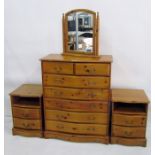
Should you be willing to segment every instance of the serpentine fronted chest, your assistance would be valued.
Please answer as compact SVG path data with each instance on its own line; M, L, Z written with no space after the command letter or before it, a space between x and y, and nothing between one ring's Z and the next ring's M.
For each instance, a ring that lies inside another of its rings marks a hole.
M45 127L44 136L47 138L58 138L66 140L82 142L94 142L109 143L109 117L110 113L109 109L111 97L110 85L111 77L111 68L112 56L89 57L65 56L61 55L51 54L41 59L42 67L43 98L44 102L44 107Z

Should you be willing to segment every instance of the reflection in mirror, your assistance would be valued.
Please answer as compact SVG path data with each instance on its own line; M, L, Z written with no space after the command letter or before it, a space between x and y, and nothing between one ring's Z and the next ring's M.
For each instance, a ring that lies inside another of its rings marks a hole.
M67 18L68 22L68 50L73 51L92 52L93 50L93 15L89 13L83 12L73 12L75 13L70 13Z

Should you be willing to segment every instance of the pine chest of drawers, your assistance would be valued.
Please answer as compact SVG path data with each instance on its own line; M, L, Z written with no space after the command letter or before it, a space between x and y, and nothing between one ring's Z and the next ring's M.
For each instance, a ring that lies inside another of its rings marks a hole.
M13 127L12 131L14 135L30 136L37 137L42 137L43 135L43 120L42 115L43 117L42 100L42 86L37 84L24 84L22 85L11 93L10 92L11 102L12 111L13 121Z
M41 59L42 67L43 98L44 100L44 111L45 125L44 138L56 138L73 141L84 142L94 142L109 143L109 122L111 93L110 89L111 71L112 56L88 57L83 57L65 56L52 54Z
M145 136L146 130L147 114L147 110L149 101L143 90L122 89L112 89L112 114L111 139L111 143L115 144L119 144L136 146L146 146L146 140Z

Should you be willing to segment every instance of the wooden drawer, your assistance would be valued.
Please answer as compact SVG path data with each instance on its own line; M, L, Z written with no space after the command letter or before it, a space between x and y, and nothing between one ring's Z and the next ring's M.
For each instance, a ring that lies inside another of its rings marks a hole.
M82 88L109 88L110 86L110 78L108 77L96 77L80 76L72 76L62 75L58 75L44 74L43 77L43 81L45 86L58 86L65 87Z
M145 128L143 127L124 127L120 126L112 125L112 136L128 137L133 137L144 138L145 136Z
M47 110L46 108L45 113L45 118L49 120L49 119L52 120L56 120L70 122L88 123L107 124L108 122L108 114L106 113L90 113L78 112L74 112L55 110Z
M44 61L42 64L43 73L52 73L56 74L54 73L59 74L73 74L73 63L69 63L65 62L66 63L62 62L54 62Z
M56 138L65 140L75 142L97 142L107 144L109 143L109 136L92 135L91 135L75 134L59 132L51 131L45 131L44 134L45 138Z
M69 99L86 100L101 100L108 101L110 98L110 90L102 89L81 89L65 88L49 87L45 87L44 90L44 97L50 97L62 99Z
M146 124L146 116L134 115L127 115L117 114L113 114L112 117L112 124L118 125L129 126L145 126Z
M75 66L75 74L78 75L99 75L110 76L110 64L106 63L102 64L103 63L76 63Z
M24 129L18 128L13 128L12 131L13 135L19 135L29 137L43 137L42 131L40 130L33 130L35 129L31 130Z
M107 125L91 124L82 124L74 123L60 122L56 121L46 120L45 125L46 130L58 131L62 132L73 133L86 134L101 135L107 135L108 126Z
M14 127L26 129L41 129L41 121L39 120L31 120L25 119L15 118L13 119L14 121Z
M45 108L49 109L64 110L73 111L94 112L108 112L108 108L109 106L108 102L98 101L83 101L67 100L56 99L48 98L44 98L44 104Z
M132 146L146 146L146 139L144 138L130 138L116 137L111 137L111 143L114 144L118 144Z
M40 109L31 109L25 108L13 107L13 117L22 118L37 119L41 118L40 117Z

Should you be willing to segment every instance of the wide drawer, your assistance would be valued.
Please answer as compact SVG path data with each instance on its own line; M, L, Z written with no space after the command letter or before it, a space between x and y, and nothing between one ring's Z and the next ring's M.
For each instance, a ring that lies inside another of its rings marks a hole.
M64 74L73 74L73 63L69 63L65 62L66 63L62 62L55 62L45 61L41 63L43 64L42 65L43 73L49 73Z
M43 77L43 81L45 86L59 86L64 87L81 88L109 88L110 86L110 77L95 77L91 76L93 77L83 76L74 76L60 75L44 74Z
M31 120L25 119L15 118L13 119L14 121L14 127L26 129L41 129L41 121L39 120Z
M111 137L111 143L114 144L118 144L130 146L146 146L146 139L144 138L130 138L116 137Z
M78 75L99 75L110 76L110 64L106 63L102 64L103 63L76 63L75 66L75 74Z
M113 114L112 117L112 124L118 125L129 126L145 126L146 124L146 116L134 115L127 115L117 114Z
M45 87L44 90L44 97L50 97L62 99L69 99L90 100L101 100L108 101L110 98L110 90L106 89L81 89L65 88L49 87Z
M31 109L25 108L13 107L13 117L22 118L37 119L41 118L40 117L40 109Z
M47 110L46 108L45 113L45 117L46 119L55 120L61 121L72 122L86 123L90 123L107 124L108 122L108 113L95 113L73 112L66 111L54 110Z
M108 112L109 105L108 103L110 102L96 101L85 101L69 100L54 99L50 98L44 98L44 105L46 109L50 109L63 110L75 111L92 112Z
M135 137L144 138L145 136L145 128L143 127L124 127L120 126L112 125L112 136L128 137Z
M62 132L73 133L85 134L102 135L107 135L108 130L108 126L107 125L91 124L80 124L76 123L60 122L56 121L46 120L45 125L46 130L58 131Z

